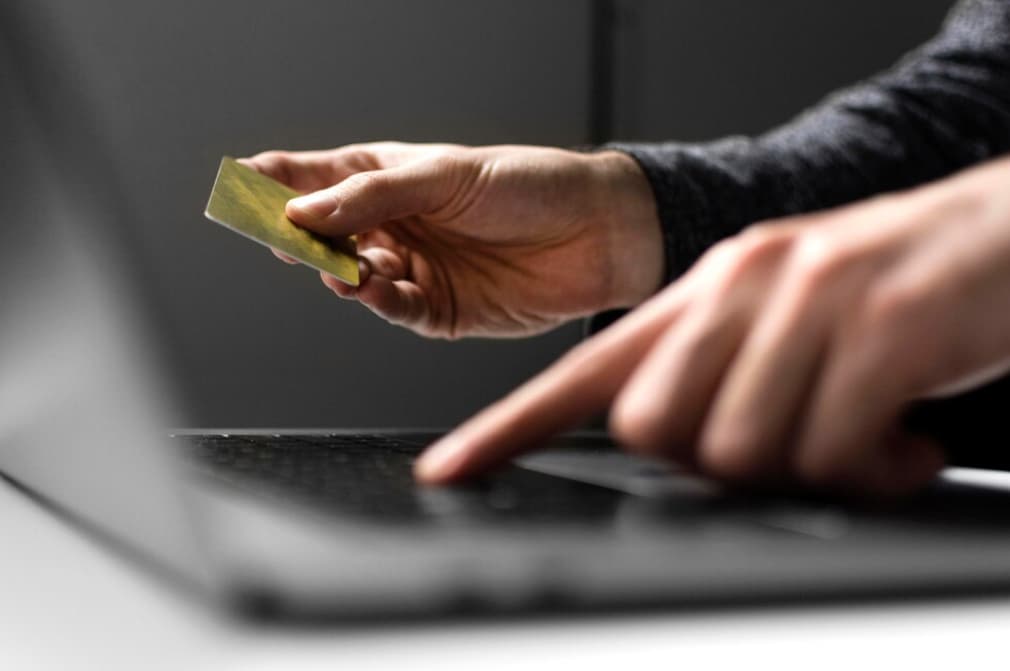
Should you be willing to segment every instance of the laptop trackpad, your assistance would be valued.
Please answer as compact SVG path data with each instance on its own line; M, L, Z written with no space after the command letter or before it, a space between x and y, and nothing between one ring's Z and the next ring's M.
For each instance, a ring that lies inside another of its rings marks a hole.
M637 496L653 498L704 498L718 496L725 490L717 483L680 471L673 465L661 461L638 457L615 450L592 448L567 448L551 449L523 456L515 460L516 464L532 471L600 486Z

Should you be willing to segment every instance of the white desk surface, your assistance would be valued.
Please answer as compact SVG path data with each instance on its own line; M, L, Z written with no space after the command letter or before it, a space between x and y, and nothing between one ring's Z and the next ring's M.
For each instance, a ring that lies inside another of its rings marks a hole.
M1010 668L1010 599L1001 597L862 605L774 608L494 621L449 624L348 626L308 631L255 627L237 622L176 593L43 509L0 480L0 670L73 669L119 670L200 669L255 671L317 669L437 669L548 668L552 670L598 668L625 670L663 668L803 669L972 668Z

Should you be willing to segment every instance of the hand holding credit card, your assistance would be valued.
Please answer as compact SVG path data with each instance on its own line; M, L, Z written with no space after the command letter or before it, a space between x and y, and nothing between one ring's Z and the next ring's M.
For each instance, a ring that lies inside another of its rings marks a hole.
M207 216L274 248L281 260L297 259L322 269L320 280L337 297L354 301L389 322L428 337L512 337L542 333L569 321L613 307L633 305L649 296L661 279L663 265L662 240L650 186L632 158L618 152L587 154L551 148L511 146L471 147L457 145L375 142L312 151L268 150L238 161L224 160ZM298 249L287 236L296 235L313 249ZM330 241L352 239L354 252ZM354 255L361 272L355 283ZM264 206L261 199L277 196Z
M205 213L207 218L255 241L284 253L311 267L329 274L352 286L359 285L359 272L355 240L351 238L333 239L320 236L294 225L285 213L285 203L301 194L275 180L241 164L229 157L223 157Z

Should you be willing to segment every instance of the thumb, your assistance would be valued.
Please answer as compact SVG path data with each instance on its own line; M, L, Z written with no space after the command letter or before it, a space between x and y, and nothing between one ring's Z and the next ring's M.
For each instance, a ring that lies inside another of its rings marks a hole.
M334 186L288 201L286 215L300 226L327 236L346 236L372 229L385 222L413 215L420 215L436 211L450 201L458 181L444 162L424 160L387 169L355 173Z

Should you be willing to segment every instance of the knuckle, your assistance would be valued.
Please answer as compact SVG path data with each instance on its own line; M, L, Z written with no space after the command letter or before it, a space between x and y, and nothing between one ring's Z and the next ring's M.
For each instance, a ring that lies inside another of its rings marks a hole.
M737 253L745 258L758 257L763 257L770 254L775 255L779 254L783 249L791 246L796 236L792 229L778 224L766 223L753 224L737 237Z
M402 142L386 140L382 141L366 143L357 143L348 145L348 149L352 149L356 151L374 151L378 152L391 151L397 151L402 149L406 146Z
M743 276L770 260L776 258L792 245L794 236L788 229L769 224L754 225L737 236L721 241L711 248L704 258L706 269L716 268L724 277L727 282L740 281Z
M905 285L882 284L869 290L848 327L840 344L849 346L853 352L862 352L864 357L892 370L895 379L914 388L929 377L930 367L926 363L945 359L950 350L950 338L945 335L946 329L935 325L944 323L943 315L932 315L927 304L930 298L921 288Z
M861 307L862 319L867 323L872 325L904 323L917 314L923 304L928 300L930 293L926 288L920 285L907 282L901 283L878 283L867 292Z
M422 151L422 156L428 157L449 156L458 157L468 152L472 152L474 148L463 145L450 143L427 143L429 144L418 145Z
M453 174L461 165L461 158L456 154L452 152L444 150L438 150L430 156L425 159L426 167L434 174Z
M376 195L382 191L386 185L388 180L384 176L382 171L371 171L353 174L340 184L341 190L345 195L349 193L366 198L370 196Z
M719 241L709 248L703 257L703 261L710 261L733 255L735 249L739 238L726 238Z
M337 159L344 159L363 154L369 154L374 145L359 143L353 143L334 148L330 152L331 157Z
M849 266L850 257L846 250L831 236L818 233L808 233L796 246L790 260L792 273L796 281L807 287L820 287L834 283Z
M379 169L382 163L380 159L381 151L375 143L354 143L337 147L330 150L328 158L332 161L356 172L364 172Z
M270 150L259 153L253 158L259 162L268 163L276 163L281 162L290 157L290 152L282 150Z
M716 243L705 252L698 261L688 272L686 278L696 282L705 282L712 273L722 273L723 269L728 265L734 254L733 248L734 240L726 239Z
M751 245L758 247L762 247L778 244L785 239L790 237L785 228L779 225L771 223L759 223L751 225L742 231L739 238Z

